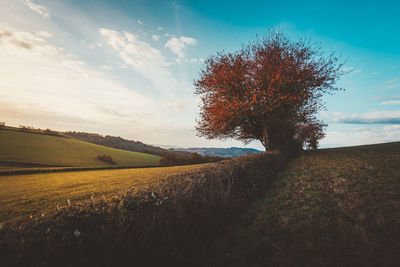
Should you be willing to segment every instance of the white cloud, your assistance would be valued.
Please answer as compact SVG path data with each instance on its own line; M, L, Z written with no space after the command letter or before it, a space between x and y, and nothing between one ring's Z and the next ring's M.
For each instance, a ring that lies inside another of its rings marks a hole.
M400 79L396 77L397 78L394 78L390 80L386 81L386 83L391 84L396 82Z
M160 31L164 30L163 29L163 27L158 27L157 29Z
M375 96L370 99L372 100L377 100L392 99L400 99L400 95L378 95L380 96Z
M347 66L349 67L344 67L343 70L345 72L347 72L351 74L359 73L363 70L359 69L355 69L355 67L351 66Z
M380 104L382 105L396 105L400 104L400 100L393 100L391 101L385 101Z
M321 118L329 122L335 123L354 124L400 124L400 110L394 110L390 111L375 111L356 114L345 114L338 112L321 112Z
M400 141L400 125L386 125L382 127L371 127L367 126L343 130L328 131L325 138L320 142L322 147L333 147L348 146L370 144L389 142L396 141Z
M38 31L36 34L37 36L45 38L50 38L54 35L53 34L43 30L42 31Z
M384 90L397 88L400 87L399 78L397 77L394 78L386 81L382 88L379 90Z
M143 21L139 20L137 20L137 23L141 25L143 25Z
M26 5L32 10L36 12L45 18L50 18L50 14L47 8L41 5L34 3L30 0L25 0L24 3Z
M394 83L393 84L389 84L387 87L386 85L386 89L391 89L395 88L400 87L400 83Z
M155 41L158 41L160 37L161 36L157 35L153 34L152 37Z
M133 67L138 72L151 81L156 89L160 91L169 92L176 91L179 87L179 85L169 68L171 64L167 62L159 50L151 46L147 43L138 39L138 37L125 31L124 35L114 30L101 28L100 32L107 44L109 44L119 55L123 61Z
M175 37L174 37L167 41L167 42L165 45L166 48L168 48L181 59L184 58L184 50L186 46L191 45L189 46L193 46L197 45L197 40L189 37L181 36L179 39Z
M106 77L101 73L93 70L83 62L68 54L65 50L50 43L36 34L27 32L7 30L1 30L0 53L0 92L2 120L15 124L32 125L40 127L62 127L73 130L76 126L81 128L90 125L94 127L103 127L111 122L114 126L128 124L141 119L145 112L150 125L155 122L153 117L157 110L157 105L150 99ZM148 123L142 119L142 125ZM119 117L115 114L124 114ZM111 112L103 112L107 109Z
M100 68L104 70L112 70L112 67L108 65L101 65Z

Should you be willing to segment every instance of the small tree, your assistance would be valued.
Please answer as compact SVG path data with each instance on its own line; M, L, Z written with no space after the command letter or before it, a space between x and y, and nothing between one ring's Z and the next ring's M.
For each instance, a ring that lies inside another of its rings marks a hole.
M305 125L313 125L318 129L323 130L324 124L317 120L316 115L323 106L321 99L324 93L329 93L339 89L334 86L335 82L343 73L337 59L333 54L325 55L321 48L307 40L291 41L283 34L272 30L268 36L263 39L251 43L234 53L226 53L220 52L206 60L199 78L194 82L195 88L195 93L201 96L201 108L200 119L196 128L199 135L210 139L217 138L223 139L232 138L242 141L246 144L252 140L259 140L264 146L266 150L282 150L288 148L301 147L300 132ZM313 138L322 138L323 134L314 134Z
M323 138L325 136L324 129L326 126L326 124L318 123L314 123L316 124L308 124L298 125L297 130L297 134L295 138L301 146L307 149L317 149L317 148L319 144L319 140Z

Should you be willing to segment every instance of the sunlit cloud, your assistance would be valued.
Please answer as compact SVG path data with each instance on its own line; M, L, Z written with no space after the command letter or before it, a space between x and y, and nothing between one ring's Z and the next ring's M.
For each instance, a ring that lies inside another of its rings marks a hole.
M46 7L35 3L30 0L25 0L24 3L27 6L32 10L39 14L45 18L50 18L50 14L47 8Z
M54 35L53 34L43 30L39 31L36 33L37 36L45 38L50 38Z
M177 55L179 59L185 58L184 57L184 50L186 46L196 46L198 42L197 41L196 39L188 37L182 36L178 38L174 37L167 41L167 42L165 45L165 47L170 49L173 53Z
M77 122L84 120L102 125L111 119L115 123L126 121L125 115L116 120L115 114L125 114L137 120L141 117L137 115L146 112L154 115L157 111L156 104L151 100L129 89L106 77L102 73L92 70L86 63L71 56L61 48L51 44L46 40L34 33L13 31L8 29L2 31L0 46L0 81L0 98L3 102L14 104L4 106L1 114L4 121L8 119L12 121L16 114L26 114L26 118L19 118L19 122L28 124L27 119L31 117L28 113L40 115L45 113L56 114L60 120L64 115L68 118L76 118ZM114 113L99 112L99 106L105 110L114 110ZM148 123L155 123L152 117L156 115L147 116Z
M152 82L156 90L172 92L178 89L179 85L169 68L172 64L167 62L161 51L153 47L149 44L143 41L139 40L139 38L131 33L127 32L122 33L109 29L101 28L100 32L107 44L111 46L119 55L124 62L134 68L139 73Z

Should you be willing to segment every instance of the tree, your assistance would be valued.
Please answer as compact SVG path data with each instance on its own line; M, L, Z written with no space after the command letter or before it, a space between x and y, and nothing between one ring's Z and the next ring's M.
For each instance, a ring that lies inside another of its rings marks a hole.
M333 85L343 73L342 66L334 55L323 53L322 48L307 40L290 41L283 33L271 30L268 36L250 43L234 53L228 53L220 52L206 60L198 79L194 82L196 94L201 95L201 106L200 118L197 122L198 135L209 139L218 138L222 139L233 138L247 143L253 140L259 140L267 150L279 150L299 148L307 141L312 148L318 144L318 140L324 136L323 131L325 125L315 117L324 106L321 100L324 93L331 93L340 89Z

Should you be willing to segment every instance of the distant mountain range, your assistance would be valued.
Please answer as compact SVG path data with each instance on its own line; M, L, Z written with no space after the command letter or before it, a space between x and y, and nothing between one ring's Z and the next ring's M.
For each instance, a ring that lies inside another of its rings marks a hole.
M173 150L178 151L182 151L194 153L197 153L204 156L210 156L229 157L236 157L248 154L263 152L258 150L250 148L240 148L236 147L224 148L206 148L202 147L204 148L176 148Z

